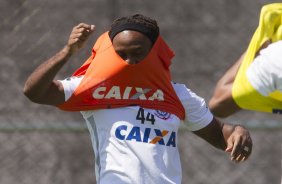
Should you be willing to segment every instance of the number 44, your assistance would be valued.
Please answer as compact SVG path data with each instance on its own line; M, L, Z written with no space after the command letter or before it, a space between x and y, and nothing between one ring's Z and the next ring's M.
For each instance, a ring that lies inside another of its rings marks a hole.
M151 122L152 125L154 125L155 119L154 115L148 112L146 115L146 119L145 116L145 112L143 108L139 108L136 118L136 120L140 120L142 125L143 123L144 125L145 121L147 121Z

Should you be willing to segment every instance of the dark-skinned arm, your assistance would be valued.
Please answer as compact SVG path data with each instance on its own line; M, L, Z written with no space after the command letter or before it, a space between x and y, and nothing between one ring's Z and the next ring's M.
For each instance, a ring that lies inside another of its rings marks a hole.
M41 104L51 105L55 106L64 102L65 100L64 92L62 84L54 79L56 75L60 70L67 62L72 55L73 55L80 49L84 46L86 41L90 35L94 30L94 25L89 25L84 23L80 23L80 24L74 27L71 33L67 44L57 53L52 57L44 62L38 67L34 70L28 78L24 86L23 93L33 102Z
M213 118L212 122L206 127L200 130L192 132L194 133L198 136L205 140L212 145L217 148L225 151L226 152L230 153L230 157L232 161L238 162L245 161L251 155L252 149L252 140L250 136L249 132L247 129L240 125L233 125L221 122L217 118Z
M223 118L227 117L235 113L241 109L236 103L233 98L232 95L232 87L237 73L244 57L244 53L231 68L230 67L227 71L220 79L217 83L212 97L209 102L209 107L211 111L215 116Z
M225 118L235 113L240 110L242 109L237 105L232 96L232 86L238 71L244 58L245 53L241 55L241 56L226 72L219 80L216 85L213 96L212 97L209 102L209 107L213 114L218 117L223 118ZM258 51L256 52L256 56L259 55L260 50L266 48L271 42L271 40L266 40L262 45Z

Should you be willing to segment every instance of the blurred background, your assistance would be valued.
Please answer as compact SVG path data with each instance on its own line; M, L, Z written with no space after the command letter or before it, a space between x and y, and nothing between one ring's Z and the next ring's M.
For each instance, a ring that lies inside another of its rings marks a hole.
M73 27L79 23L83 22L96 25L96 32L92 35L84 49L67 63L56 78L63 79L69 76L90 55L92 46L99 35L108 29L112 21L120 16L141 13L157 20L161 30L161 34L176 54L171 69L174 80L185 84L200 96L204 97L208 101L212 94L217 81L224 73L239 57L246 48L251 37L258 24L260 10L263 5L274 2L269 0L212 0L180 0L176 1L166 0L64 0L57 1L36 0L0 0L0 33L1 37L0 48L0 92L0 184L7 184L78 184L95 184L94 161L94 154L91 146L89 134L80 113L63 112L53 107L38 105L30 102L22 94L23 85L29 74L42 62L52 56L65 45ZM273 184L280 183L281 173L281 164L282 116L248 111L243 111L222 121L233 123L240 123L250 128L254 144L252 157L246 162L241 164L232 163L225 153L214 148L184 128L180 130L178 142L181 156L183 173L183 184L264 184L268 183Z

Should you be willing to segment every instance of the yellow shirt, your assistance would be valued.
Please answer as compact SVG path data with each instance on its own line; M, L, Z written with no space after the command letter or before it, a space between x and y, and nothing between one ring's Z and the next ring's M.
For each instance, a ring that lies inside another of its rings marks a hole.
M282 3L276 3L263 6L261 12L259 25L255 32L247 50L246 54L240 67L234 82L232 89L232 96L238 106L244 109L266 112L278 113L282 113L282 92L278 90L274 90L266 95L263 95L257 91L249 81L246 73L251 64L254 60L255 56L257 52L266 41L271 40L271 42L275 42L282 39Z

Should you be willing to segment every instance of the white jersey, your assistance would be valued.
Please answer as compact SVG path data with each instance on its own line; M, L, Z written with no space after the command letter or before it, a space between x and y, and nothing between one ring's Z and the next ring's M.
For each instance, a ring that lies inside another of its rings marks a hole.
M269 94L270 93L276 90L282 91L282 41L278 41L269 45L267 48L261 50L260 55L256 57L254 61L251 64L247 71L247 76L250 82L255 89L264 96L268 96Z
M213 116L207 107L205 101L181 84L173 84L175 90L186 111L186 120L183 122L175 115L157 110L142 108L136 106L88 111L81 112L88 126L95 155L95 170L97 183L102 184L107 184L111 183L120 184L160 184L181 183L181 167L178 149L178 129L181 123L185 124L189 130L195 131L207 126L212 121ZM69 98L82 79L74 77L61 81L64 87L66 101Z
M264 96L268 96L272 91L278 90L282 92L282 41L278 41L271 44L267 47L261 50L259 54L254 60L251 64L247 71L247 75L248 79L252 85L260 94ZM281 184L282 184L282 173L281 175ZM282 165L282 161L281 159L281 163Z

